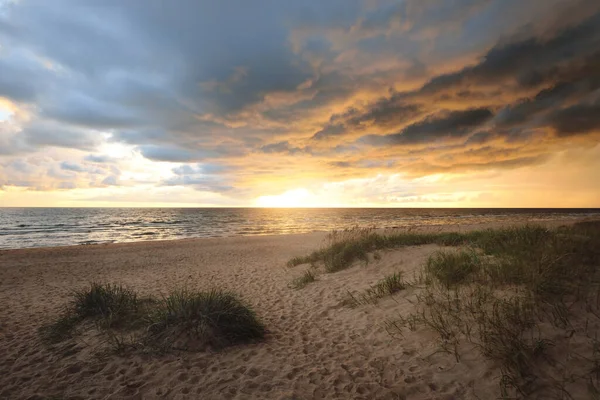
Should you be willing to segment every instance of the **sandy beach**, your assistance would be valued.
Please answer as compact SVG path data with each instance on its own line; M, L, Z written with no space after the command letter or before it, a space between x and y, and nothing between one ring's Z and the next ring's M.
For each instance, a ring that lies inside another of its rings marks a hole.
M475 352L465 354L458 363L452 355L439 352L434 333L422 329L394 338L385 330L384 321L412 308L413 291L409 289L377 303L352 309L340 304L347 292L366 289L386 274L399 270L410 278L438 245L415 246L382 252L382 259L336 273L319 275L317 282L301 290L290 289L289 282L306 268L286 269L285 264L291 257L305 254L321 246L325 233L296 235L219 238L0 251L0 398L118 399L123 398L156 399L301 399L320 398L361 399L489 399L498 396L498 371ZM269 331L264 342L233 347L217 352L180 352L164 355L133 354L124 356L100 353L94 345L79 339L52 351L39 339L38 328L56 318L74 288L81 288L91 281L121 283L145 294L159 296L176 287L195 289L220 288L235 291L253 306ZM490 226L445 227L449 230L466 230Z

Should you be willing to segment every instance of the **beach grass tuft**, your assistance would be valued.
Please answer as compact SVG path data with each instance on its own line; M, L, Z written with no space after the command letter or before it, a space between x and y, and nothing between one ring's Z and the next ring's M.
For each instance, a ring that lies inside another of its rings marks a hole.
M40 328L40 332L44 340L49 343L58 343L72 337L78 324L86 319L94 319L100 325L107 328L131 323L138 320L137 314L140 310L142 302L134 291L121 285L106 284L91 282L88 287L72 291L70 302L57 320Z
M343 304L352 307L368 304L376 304L380 299L394 294L402 290L406 289L408 285L403 278L402 272L399 271L386 276L375 284L363 292L359 294L348 292L347 298L343 300Z
M298 289L302 289L303 288L309 284L316 281L316 276L315 272L310 270L306 270L302 275L292 280L291 284L290 284L292 288Z
M139 301L137 294L132 290L120 285L92 283L87 288L75 291L73 294L72 310L75 315L81 318L98 317L112 320L113 322L117 322L130 315L138 311Z
M152 323L148 329L149 335L149 340L162 346L174 343L178 338L185 337L197 341L200 346L208 346L219 348L229 345L247 342L263 338L265 333L265 328L251 308L232 293L215 289L208 291L199 292L184 290L177 290L167 296L152 316Z
M94 326L106 337L106 342L116 352L121 353L128 349L153 348L162 350L187 347L179 344L181 338L186 338L203 346L210 346L216 348L262 338L266 330L252 309L232 293L215 289L210 291L198 292L183 290L177 290L161 300L148 297L143 299L133 290L120 285L92 283L88 287L73 292L71 301L66 309L56 321L40 328L40 333L45 342L53 344L75 337L78 332L77 328L84 320L91 320L95 322Z
M441 283L448 287L459 284L466 283L480 268L480 264L479 257L475 251L471 250L445 250L443 251L438 251L429 257L425 269L427 275L436 279Z

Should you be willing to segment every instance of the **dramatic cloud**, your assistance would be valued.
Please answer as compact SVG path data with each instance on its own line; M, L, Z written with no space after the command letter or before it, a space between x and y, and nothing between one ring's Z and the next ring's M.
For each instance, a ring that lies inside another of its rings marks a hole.
M0 186L40 190L131 190L154 188L162 204L168 190L188 190L213 204L250 205L257 198L312 188L328 188L344 182L372 182L372 199L360 194L361 202L372 204L404 203L411 195L387 195L392 184L411 185L408 194L420 192L414 185L440 175L460 175L466 182L474 173L492 173L498 180L513 171L543 168L558 159L567 164L563 151L596 151L600 138L600 3L596 0L350 0L289 2L269 0L258 5L239 0L219 2L184 0L172 3L156 0L0 0ZM110 197L106 193L87 196L103 202ZM583 175L594 175L593 169L581 166ZM324 200L326 189L315 189ZM185 192L186 205L194 196Z
M438 115L428 117L421 121L408 126L398 133L384 136L373 136L362 139L378 145L396 145L425 144L434 142L440 139L446 139L454 137L464 137L493 117L493 113L488 109L483 108L479 109L472 109L461 111L444 112Z

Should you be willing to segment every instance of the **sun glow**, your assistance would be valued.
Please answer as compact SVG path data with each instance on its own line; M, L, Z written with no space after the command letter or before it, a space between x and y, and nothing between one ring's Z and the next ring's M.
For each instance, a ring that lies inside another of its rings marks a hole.
M261 196L256 199L255 204L260 207L286 208L299 207L311 207L315 206L315 197L311 192L303 188L297 189L289 190L279 195L265 196Z

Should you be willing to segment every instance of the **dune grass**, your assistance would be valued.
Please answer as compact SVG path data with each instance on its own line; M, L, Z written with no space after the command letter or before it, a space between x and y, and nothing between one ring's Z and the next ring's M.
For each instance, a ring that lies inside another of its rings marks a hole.
M402 290L406 289L408 285L403 278L402 272L398 271L385 277L374 285L367 289L363 292L358 294L348 293L348 297L343 302L344 304L351 307L356 307L360 305L371 304L376 304L379 299L392 295Z
M140 304L137 294L132 290L120 285L93 283L92 282L88 288L77 290L73 293L72 309L74 314L80 318L84 318L97 317L109 320L113 323L118 323L137 312Z
M501 371L500 388L502 398L573 398L569 393L586 391L590 399L600 393L600 350L598 336L600 329L600 222L587 222L552 230L534 226L529 226L472 232L463 235L462 249L434 253L424 266L424 279L417 295L417 311L388 322L388 330L401 333L404 329L414 330L422 327L435 331L438 335L442 349L451 353L460 361L462 346L467 343L479 349L482 355L496 363ZM566 374L571 368L579 368L577 374Z
M142 298L134 290L118 285L91 283L88 287L73 292L71 301L56 321L39 329L42 337L47 343L57 343L74 337L79 333L78 328L85 321L93 321L92 326L105 336L106 341L116 351L139 348L152 349L186 348L186 341L191 341L203 348L208 347L219 348L262 338L265 333L265 329L253 310L233 293L219 290L201 291L176 290L166 297L160 300L148 297Z
M69 303L56 321L39 329L44 340L50 343L56 343L72 337L78 324L87 319L92 319L98 324L108 328L125 324L131 324L139 319L137 314L142 302L134 291L121 285L103 284L92 282L88 287L73 291Z
M265 328L256 316L254 311L233 293L216 290L201 292L196 292L185 290L179 290L173 292L165 298L151 318L152 322L148 329L150 342L168 346L182 336L186 336L191 339L197 341L200 346L210 346L214 348L219 348L240 343L244 343L262 338L265 333Z
M475 251L471 250L453 250L451 251L439 251L430 256L425 267L425 271L428 277L436 279L447 287L466 282L470 278L480 269L480 264L479 257Z
M379 250L410 246L429 244L438 244L448 246L460 245L466 241L467 235L452 232L432 233L397 232L387 233L378 233L372 228L362 228L356 227L338 231L332 231L328 236L324 247L307 255L295 257L288 261L287 266L292 267L304 264L314 265L321 263L326 273L333 273L346 269L358 261L369 262L369 254Z
M315 272L310 270L306 270L302 275L298 277L293 280L292 281L290 285L291 287L297 289L301 289L313 282L315 282L316 278L316 274Z

